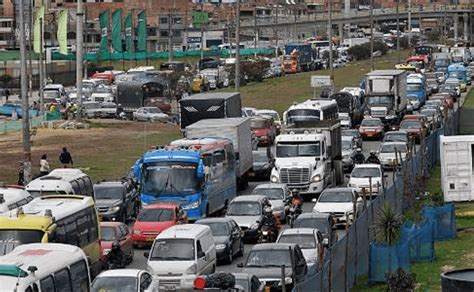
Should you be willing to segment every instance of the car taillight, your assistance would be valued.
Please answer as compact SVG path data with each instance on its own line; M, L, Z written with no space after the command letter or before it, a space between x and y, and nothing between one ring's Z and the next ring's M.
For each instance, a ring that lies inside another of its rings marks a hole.
M203 290L206 288L207 284L207 280L203 277L197 277L194 281L193 286L194 284L194 289Z

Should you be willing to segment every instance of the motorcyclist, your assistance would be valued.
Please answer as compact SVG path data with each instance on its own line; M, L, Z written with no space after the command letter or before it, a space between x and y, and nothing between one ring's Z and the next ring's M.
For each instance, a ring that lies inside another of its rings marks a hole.
M110 269L124 268L125 266L125 256L122 250L121 249L120 244L117 240L112 243L112 247L108 255L108 260Z
M300 194L299 190L295 189L294 188L291 192L292 195L291 196L290 204L293 204L296 208L296 215L300 215L302 212L303 199L300 195Z
M362 152L362 150L361 148L357 148L356 150L356 154L355 154L353 159L355 164L363 164L365 161L365 157Z
M377 153L373 150L371 150L370 153L369 157L367 158L366 163L369 163L380 164L380 161L376 154Z
M270 205L266 205L264 208L263 216L261 224L261 226L269 226L273 232L273 236L276 240L276 235L277 235L281 227L280 221L276 215L274 215L272 209Z

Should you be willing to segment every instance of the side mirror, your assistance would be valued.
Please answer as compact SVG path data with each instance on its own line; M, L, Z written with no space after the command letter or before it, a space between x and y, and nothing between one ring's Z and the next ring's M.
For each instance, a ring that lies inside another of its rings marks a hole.
M322 243L324 247L328 247L329 245L329 239L328 238L324 238L322 242Z
M197 255L198 259L205 257L205 252L201 251L199 251Z
M243 263L238 263L237 266L239 268L243 268L244 267Z
M388 178L388 175L386 174L383 175L385 176L383 177Z
M317 201L316 197L315 199L314 197L311 201L311 202L316 203Z
M346 177L344 178L350 178L350 175L348 174L343 175Z
M143 256L147 259L149 258L149 252L144 252Z

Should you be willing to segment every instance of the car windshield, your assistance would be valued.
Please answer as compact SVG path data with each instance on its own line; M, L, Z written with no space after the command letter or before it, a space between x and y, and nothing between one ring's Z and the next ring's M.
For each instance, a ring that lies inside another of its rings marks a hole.
M297 244L299 245L301 249L315 249L317 243L314 236L310 234L284 234L279 238L278 243L292 243Z
M251 123L251 128L267 128L268 126L268 122L265 120L260 120L252 119L250 123Z
M374 127L382 126L382 124L381 120L377 119L365 119L361 122L361 126L365 126Z
M245 266L248 267L281 267L283 264L287 267L291 267L291 261L290 254L289 250L252 250L249 254Z
M352 191L348 190L349 191L337 191L323 192L317 202L317 204L320 203L341 203L352 202L352 195L353 197Z
M341 136L347 136L354 137L358 137L358 131L356 130L342 130L341 132Z
M0 255L3 255L13 250L17 246L22 244L35 243L40 243L44 235L44 232L37 230L18 230L2 229L0 232Z
M151 251L150 260L165 261L191 261L195 259L195 252L194 241L191 239L158 239L153 246Z
M422 85L418 84L407 84L407 90L410 91L421 91L422 89Z
M123 199L124 195L124 188L120 187L112 187L106 186L96 185L95 184L94 189L95 198L100 200L116 200Z
M254 151L253 154L253 160L254 162L265 163L269 161L269 159L266 151Z
M262 209L259 203L257 202L253 202L247 201L249 202L233 202L230 204L226 214L228 215L235 216L257 216L262 214Z
M298 218L297 219L294 224L294 228L312 228L317 229L321 232L323 233L327 233L328 231L329 226L327 218L300 218L302 217Z
M352 142L349 140L342 140L342 150L351 150L352 148Z
M205 222L201 223L198 223L204 225L211 227L210 228L213 236L228 236L230 233L227 222Z
M393 98L390 96L371 96L370 98L369 96L368 103L370 105L387 104L389 105L393 103L392 102Z
M101 240L106 241L113 241L116 239L115 234L114 228L112 227L101 227Z
M384 137L384 141L398 141L407 142L408 140L407 135L403 133L386 133Z
M157 196L185 196L197 191L198 187L198 182L196 172L196 164L183 162L160 162L156 163L147 163L142 178L143 192L149 194Z
M405 120L407 121L402 121L402 123L400 125L400 129L417 129L422 128L421 122L416 120Z
M294 110L289 110L287 113L287 122L290 124L294 122L303 121L319 121L320 119L320 112L319 110L311 109L292 109Z
M258 113L265 116L269 116L271 117L276 121L280 120L279 119L279 114L276 112L268 112L264 111L266 112L260 112Z
M282 201L284 198L284 190L281 188L256 188L255 190L254 188L253 194L266 196L268 199L273 200L281 199Z
M158 108L152 107L150 108L145 108L145 110L149 113L161 113L161 110Z
M139 214L137 220L137 221L144 222L159 222L172 221L173 219L173 210L171 209L148 208L147 208L144 208Z
M392 144L382 144L381 147L380 152L383 153L395 153L395 151L402 152L407 152L407 147L406 145Z
M378 168L370 167L355 167L350 176L356 178L363 178L376 177L380 177L381 175L380 171Z
M112 88L108 86L100 85L102 86L98 86L94 91L97 93L112 93Z
M320 142L310 142L294 144L295 143L287 143L279 142L276 147L276 157L300 157L304 156L309 157L320 157Z
M91 287L91 292L117 291L138 291L138 280L136 277L116 276L110 276L102 277L98 276L94 281Z

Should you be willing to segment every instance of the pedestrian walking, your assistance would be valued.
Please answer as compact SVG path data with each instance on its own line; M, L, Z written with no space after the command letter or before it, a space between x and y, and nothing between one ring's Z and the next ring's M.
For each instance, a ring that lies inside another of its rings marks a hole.
M5 102L8 102L9 100L10 93L9 89L5 89L5 93L4 91L5 97Z
M40 177L43 176L47 175L50 171L49 161L48 163L47 159L47 155L45 154L44 153L41 157L40 164Z
M59 157L59 159L64 168L68 168L69 164L72 168L73 165L73 162L71 154L68 151L66 147L63 147L62 152Z
M18 180L17 185L19 186L23 186L25 181L24 172L24 166L22 161L19 162L18 175Z

